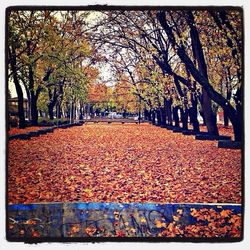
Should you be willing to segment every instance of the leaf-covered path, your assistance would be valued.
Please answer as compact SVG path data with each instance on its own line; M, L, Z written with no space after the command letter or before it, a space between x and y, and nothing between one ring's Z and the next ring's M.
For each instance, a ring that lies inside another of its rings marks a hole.
M186 136L147 124L138 125L134 124L90 124L66 129L56 129L53 134L48 134L25 141L15 140L9 142L8 191L9 203L64 202L70 201L95 202L153 202L162 203L175 202L196 203L200 202L221 203L241 203L241 154L240 150L221 149L217 148L217 141L196 141L193 136Z

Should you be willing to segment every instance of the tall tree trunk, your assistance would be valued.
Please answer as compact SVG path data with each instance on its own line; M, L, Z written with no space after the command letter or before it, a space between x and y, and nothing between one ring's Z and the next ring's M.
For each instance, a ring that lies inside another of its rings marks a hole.
M156 118L155 114L155 110L153 108L151 114L152 112L152 124L155 125L156 123L155 117Z
M186 117L186 115L184 111L179 106L177 107L179 108L175 109L174 114L175 126L179 127L179 120L178 109L180 109L181 113L181 119L185 130L187 130L187 121L188 117ZM174 82L178 93L181 98L185 99L185 96L180 85L180 83L176 75L174 75ZM185 103L182 104L185 105Z
M139 106L138 117L138 121L140 125L141 122L141 110Z
M147 112L146 108L144 108L144 120L148 120L148 110ZM124 117L124 116L123 115L123 117Z
M209 96L204 88L203 89L202 100L202 104L204 115L205 121L207 128L209 134L214 135L218 135L218 129L216 120L216 116L213 111L212 108L211 98Z
M192 124L193 128L194 131L196 132L200 132L199 126L198 115L197 107L198 103L198 98L195 93L196 87L196 81L194 84L194 88L192 89L191 96L191 101L192 105L190 109L189 110L190 120Z
M81 105L80 107L80 111L79 120L83 120L83 109Z
M179 127L179 115L178 114L179 106L175 106L174 108L173 106L173 117L175 125L174 123L175 128L176 127Z
M166 98L164 98L164 103L162 108L161 106L161 110L162 122L162 126L165 127L166 127L167 123L166 122L167 116L166 118L167 114L167 109Z
M234 99L236 104L236 115L231 115L231 113L227 111L228 117L229 115L230 120L232 123L234 132L235 140L236 141L242 141L242 126L244 126L244 122L242 125L243 117L242 106L244 99L243 101L242 90L242 84L241 87L237 89ZM231 118L234 117L234 119Z
M31 114L32 124L33 126L37 126L38 124L38 117L37 102L38 96L40 92L39 86L37 89L35 93L34 86L34 77L33 70L31 65L29 65L29 87L30 91L31 105Z
M241 142L242 140L242 132L241 134L242 128L242 117L239 116L238 119L236 116L234 120L233 118L231 121L233 126L234 136L235 137L234 140L237 141Z
M54 119L54 108L56 104L57 99L56 88L54 85L53 94L50 88L48 90L49 100L48 107L49 119L52 120Z
M37 126L38 124L38 115L37 102L37 98L32 89L31 94L31 110L32 124L33 126Z
M161 122L161 126L164 127L166 127L166 113L164 109L164 107L160 107L159 111L160 111Z
M64 94L64 90L63 88L65 80L65 76L62 81L59 82L59 94L57 98L58 112L58 118L61 119L62 117L62 102Z
M196 98L192 98L192 106L189 110L190 118L191 124L192 122L193 130L196 132L200 132L199 123L197 116L198 116L197 107L197 98L195 97Z
M62 112L61 103L58 103L58 118L61 119L62 117Z
M9 53L11 68L13 76L13 79L17 94L18 98L18 112L19 124L19 128L24 128L26 127L24 110L23 102L24 104L23 97L23 92L20 84L19 81L17 73L16 59L16 55L15 48L9 48Z
M69 119L71 116L71 112L70 114L71 110L71 105L69 102L66 107L66 117Z
M24 80L22 80L23 84L23 85L25 88L26 93L28 101L28 108L27 115L29 122L31 119L31 101L29 89L28 90L27 84L25 84Z
M48 109L49 119L52 120L54 119L54 115L53 108L54 108L53 104L49 103L51 104L48 104Z
M203 51L198 32L194 24L194 19L193 15L191 11L188 11L188 16L187 20L190 28L190 34L192 43L192 47L193 53L195 60L197 60L199 70L204 77L208 80L207 67L204 56ZM202 106L204 114L204 116L207 128L209 134L215 135L219 135L216 120L216 115L213 113L211 99L206 90L203 86L202 88Z
M224 124L225 125L223 126L228 127L229 123L229 118L226 110L224 110L223 114L224 118L223 116ZM230 88L229 90L228 83L227 81L227 83L226 98L229 103L232 95L232 92ZM230 71L228 67L228 75L230 75Z
M229 119L226 111L223 112L223 113L224 127L228 127L229 123Z
M14 82L18 98L18 112L19 124L19 128L25 128L26 126L25 120L25 116L23 104L24 103L23 98L23 94L21 86L15 81L17 80L14 80Z
M88 104L88 114L90 117L91 118L95 117L93 115L93 108L92 104Z
M148 121L151 122L152 120L152 113L151 108L148 112Z
M167 117L167 124L171 126L172 126L173 119L172 116L172 101L171 99L167 100L166 98L166 103Z
M186 109L182 109L181 107L180 112L181 110L181 116L182 126L183 130L188 130L188 110Z
M160 108L161 107L157 108L156 112L157 120L157 126L161 126L162 125L161 112Z
M38 94L39 96L41 89L39 85L35 91L34 86L34 75L33 66L34 65L30 64L28 66L28 72L29 86L31 102L31 114L32 124L33 126L37 126L38 124L38 111L37 106ZM32 53L31 46L31 41L29 40L25 43L27 43L27 49L28 47L27 54L28 55L30 59L31 58L33 51Z
M72 100L70 111L71 123L73 123L74 117L74 109L75 105L73 101Z
M150 121L150 113L149 112L145 107L144 112L144 118L146 121Z

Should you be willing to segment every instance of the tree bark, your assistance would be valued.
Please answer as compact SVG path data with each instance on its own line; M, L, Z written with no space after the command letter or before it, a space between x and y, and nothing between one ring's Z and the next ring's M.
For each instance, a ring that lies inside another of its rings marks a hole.
M183 130L188 130L188 110L186 109L180 109L181 113L181 117L182 125Z
M235 138L236 141L241 141L241 136L242 136L241 132L242 114L241 108L242 110L242 95L240 98L238 111L233 108L233 107L222 95L215 91L209 82L199 70L197 70L194 64L185 51L185 50L182 45L177 48L177 53L180 58L194 78L206 91L210 98L222 107L224 111L226 111L231 122L233 126ZM158 15L158 19L165 31L169 39L170 43L174 46L176 46L176 42L170 26L168 24L167 25L165 12L159 12Z
M26 93L28 101L28 110L27 114L29 122L31 119L31 101L30 94L27 84L26 85L24 79L22 79L23 85L25 88Z
M40 92L40 90L39 86L35 92L34 87L34 74L33 69L31 64L29 64L28 67L28 72L29 86L31 102L31 114L32 124L33 126L37 126L38 124L38 117L37 102L38 96ZM28 56L31 57L30 41L27 41L28 52L27 53Z
M194 91L191 95L191 100L192 106L189 110L190 118L190 120L193 126L193 130L196 132L200 132L199 126L199 122L197 117L198 115L197 109L198 99L195 95Z
M150 119L150 113L145 107L144 112L144 118L146 121L150 121L151 117Z
M192 44L192 48L195 61L196 59L197 61L199 70L204 77L208 80L207 67L204 56L203 51L198 32L196 28L194 23L194 19L193 15L191 11L188 11L188 19L187 17L188 24L190 28L190 33ZM212 108L212 104L211 99L206 90L203 86L202 89L202 105L204 113L204 116L207 128L209 134L214 135L218 135L218 129L216 121L216 116L213 111Z
M62 117L62 110L61 103L58 103L58 119L61 119Z
M208 133L212 135L219 135L216 119L216 115L214 113L212 109L212 106L211 99L205 89L203 87L202 100L202 106L204 114L205 122L205 123L207 127Z
M56 104L57 98L56 92L56 88L54 85L53 94L50 88L48 90L49 100L48 107L49 119L52 120L54 119L54 108Z
M31 110L32 124L33 126L37 126L38 124L38 115L37 102L37 98L33 91L31 91Z
M167 117L167 124L171 126L172 126L173 121L172 114L172 100L170 99L168 100L166 100Z
M179 127L180 126L179 123L179 115L178 114L179 106L175 106L174 108L173 106L173 117L175 125L174 123L175 128L176 127Z
M54 106L50 103L49 105L48 103L48 109L49 119L52 120L54 119L54 114L53 110Z
M152 113L152 124L155 125L156 123L155 118L156 118L155 114L155 110L153 108Z
M237 89L234 99L236 104L236 115L233 117L236 119L229 119L231 120L233 127L235 137L235 141L241 141L242 139L242 135L241 130L242 132L242 126L244 126L244 123L242 123L243 119L242 105L243 103L242 88L243 88L241 84L240 88ZM231 114L228 114L229 118L230 118Z
M232 95L232 92L230 88L229 89L229 84L227 81L227 83L226 87L227 85L226 94L226 98L228 101L229 103ZM227 127L228 127L229 123L229 120L227 112L228 111L224 111L223 114L224 118L223 116L224 120L223 118L224 122L224 126ZM228 76L230 76L230 71L228 67Z
M161 126L162 124L161 113L160 108L161 107L157 108L156 112L157 120L157 126Z
M161 122L161 126L166 127L166 109L165 105L162 107L160 107Z
M229 123L229 121L227 113L224 111L223 113L224 127L228 127Z
M23 98L23 92L20 84L19 81L17 73L16 58L16 53L15 48L9 48L9 56L11 68L13 75L13 79L17 94L18 98L18 112L19 124L19 128L24 128L26 127L24 110L23 103L24 103Z
M151 109L149 109L148 114L148 121L151 122L152 120L152 113Z

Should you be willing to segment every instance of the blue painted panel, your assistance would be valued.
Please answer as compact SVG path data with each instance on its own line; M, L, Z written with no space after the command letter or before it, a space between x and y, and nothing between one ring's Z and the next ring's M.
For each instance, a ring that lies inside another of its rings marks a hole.
M198 230L206 230L210 221L203 216L197 217L196 212L203 211L207 214L215 215L221 217L221 213L225 218L219 218L224 222L217 228L226 226L224 230L228 230L219 237L230 236L230 228L235 229L231 223L236 223L239 230L241 225L237 219L241 215L241 205L223 205L219 206L214 204L166 204L144 203L128 203L124 204L116 203L49 203L45 204L25 204L9 205L8 209L9 225L9 235L12 237L77 237L101 236L106 237L115 236L138 237L155 237L159 236L174 237L185 237L186 231L190 226L197 226ZM208 235L211 230L209 228ZM225 215L221 212L224 211Z

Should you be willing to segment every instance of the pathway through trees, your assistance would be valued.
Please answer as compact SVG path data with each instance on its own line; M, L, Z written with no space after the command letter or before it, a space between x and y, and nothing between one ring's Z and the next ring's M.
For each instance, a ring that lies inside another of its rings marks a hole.
M200 203L204 202L215 203L241 203L241 150L219 149L215 141L196 141L193 136L189 137L147 124L88 124L83 126L66 129L56 129L53 134L48 134L25 141L15 140L9 142L8 192L9 203L64 202L74 201L91 202L149 202L166 203L171 202Z

